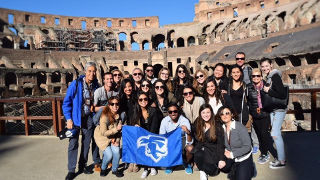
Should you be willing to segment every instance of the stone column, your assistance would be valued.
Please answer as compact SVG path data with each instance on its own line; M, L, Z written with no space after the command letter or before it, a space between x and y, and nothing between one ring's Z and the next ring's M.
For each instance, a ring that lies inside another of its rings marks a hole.
M305 56L302 56L301 58L300 56L301 66L305 66L308 65L307 60Z
M199 40L196 36L195 39L195 45L199 45Z
M187 39L184 39L184 47L188 47L188 43Z

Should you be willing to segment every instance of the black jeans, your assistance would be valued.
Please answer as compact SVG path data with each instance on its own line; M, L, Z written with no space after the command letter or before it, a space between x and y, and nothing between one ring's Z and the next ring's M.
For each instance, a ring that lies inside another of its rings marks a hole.
M228 159L224 162L226 162L226 166L220 170L223 172L228 173L229 173L228 178L230 178L230 180L251 180L254 174L254 169L252 155L249 155L251 156L247 159L241 162L235 162L234 160Z
M257 119L253 118L253 126L258 138L259 142L259 148L261 152L262 155L267 155L268 150L272 155L273 157L277 158L277 152L273 146L273 140L271 136L269 131L270 123L270 119L269 115L267 115L261 119Z
M88 116L82 119L82 121L83 127L74 126L77 131L77 135L74 137L69 139L68 154L68 171L71 172L75 172L77 161L79 141L79 137L80 131L82 132L81 145L81 151L79 161L79 168L83 168L85 167L88 160L88 156L91 140L92 142L92 155L94 163L94 164L98 164L101 163L100 155L99 154L99 150L94 140L93 134L95 126L94 126L92 121L92 117Z

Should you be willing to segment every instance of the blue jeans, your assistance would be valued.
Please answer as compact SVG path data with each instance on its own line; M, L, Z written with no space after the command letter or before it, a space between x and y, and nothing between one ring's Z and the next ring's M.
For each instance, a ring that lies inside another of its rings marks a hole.
M286 113L286 111L273 111L275 112L271 112L270 116L272 129L271 130L271 135L274 141L276 148L279 162L280 161L284 161L285 159L284 144L283 139L281 133L281 127L285 117Z
M107 165L112 158L112 172L115 172L117 169L119 165L120 155L120 147L116 146L110 145L103 151L103 156L101 168L102 170L106 170L107 166Z

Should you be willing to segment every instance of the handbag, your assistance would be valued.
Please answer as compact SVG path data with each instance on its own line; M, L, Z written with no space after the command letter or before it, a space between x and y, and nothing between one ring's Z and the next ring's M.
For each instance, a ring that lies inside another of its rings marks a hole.
M284 98L283 99L270 96L270 95L262 90L261 92L261 96L262 106L265 111L270 112L271 112L277 109L286 109L288 105L289 97L289 87L285 85L284 86L286 94Z

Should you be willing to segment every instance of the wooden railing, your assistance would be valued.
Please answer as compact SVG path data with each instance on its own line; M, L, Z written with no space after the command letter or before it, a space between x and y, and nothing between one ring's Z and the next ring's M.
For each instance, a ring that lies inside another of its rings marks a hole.
M63 97L53 97L49 98L31 98L9 99L0 99L0 135L1 135L5 134L6 130L5 129L5 121L8 120L20 120L24 121L25 129L25 134L27 137L30 133L29 126L29 121L36 120L42 120L46 121L50 120L53 121L53 130L55 135L64 128L64 122L63 118L61 104L62 106ZM41 101L39 102L47 101L51 102L52 110L52 115L36 116L34 116L28 115L29 103L32 102L38 102ZM7 103L7 104L14 103L23 103L23 115L21 116L5 116L4 113L4 104Z
M25 134L27 137L30 133L29 128L29 121L36 120L49 120L53 121L53 128L55 136L58 132L62 130L65 126L64 118L62 112L62 107L63 97L54 97L50 98L33 98L11 99L0 99L0 135L4 135L6 131L5 126L5 120L20 120L24 121L25 129ZM319 110L316 103L317 101L317 92L320 92L320 87L315 89L291 89L289 94L306 93L310 93L311 101L311 109L304 109L301 111L289 109L287 113L292 114L299 112L300 113L311 113L311 131L317 131L317 119L319 119L320 121L320 117L317 117L317 113ZM52 106L52 115L48 116L47 115L43 116L34 116L28 115L28 108L29 108L28 104L31 102L38 102L40 101L50 101ZM4 116L4 103L10 104L8 103L23 103L23 116Z

